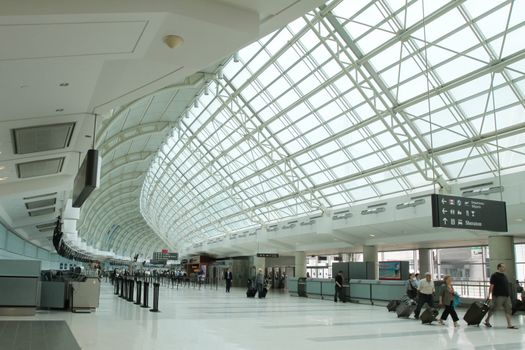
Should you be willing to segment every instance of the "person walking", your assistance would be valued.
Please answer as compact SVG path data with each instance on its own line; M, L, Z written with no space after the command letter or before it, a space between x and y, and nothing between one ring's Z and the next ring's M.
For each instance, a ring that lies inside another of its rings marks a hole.
M415 301L417 297L417 290L418 288L415 275L411 272L408 279L405 283L406 290L406 294L409 298L414 300Z
M490 285L488 295L488 299L492 298L491 305L484 323L486 327L492 327L490 319L497 308L503 307L504 309L508 329L519 329L512 324L512 317L511 315L512 309L510 297L510 291L508 279L504 273L506 268L504 263L499 263L497 266L497 272L493 273L490 279Z
M434 283L431 279L431 275L430 272L426 272L425 279L420 281L418 290L419 294L417 306L415 312L415 319L419 319L420 312L422 307L426 302L429 307L434 307L434 296L435 290Z
M232 272L228 269L226 269L224 277L226 284L226 293L230 293L230 289L232 284L232 277L233 279Z
M334 302L337 302L338 296L340 301L345 302L343 291L343 272L341 271L339 271L335 278L335 287Z
M256 277L255 282L256 280L256 287L259 299L260 298L262 298L262 295L265 281L264 276L262 269L263 268L259 268Z
M459 319L453 305L454 293L454 289L452 285L452 280L451 276L444 276L444 283L441 288L439 296L439 304L444 306L444 310L439 320L439 325L444 325L444 322L448 317L450 313L454 323L454 327L459 327L458 319Z

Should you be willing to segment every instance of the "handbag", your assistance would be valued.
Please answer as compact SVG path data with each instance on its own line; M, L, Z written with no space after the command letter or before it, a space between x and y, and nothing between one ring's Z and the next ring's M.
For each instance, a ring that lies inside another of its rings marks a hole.
M452 303L454 308L458 307L459 306L461 302L459 294L455 293L454 292L453 301Z

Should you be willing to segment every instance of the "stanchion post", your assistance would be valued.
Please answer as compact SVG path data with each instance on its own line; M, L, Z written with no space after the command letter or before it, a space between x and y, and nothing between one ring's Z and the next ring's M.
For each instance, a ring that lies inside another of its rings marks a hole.
M136 299L135 305L140 305L141 303L141 292L142 282L139 280L137 280L137 284Z
M144 303L140 306L144 308L149 308L148 304L149 294L149 282L145 281L144 284L143 302Z
M157 282L153 284L153 307L148 311L153 312L161 312L158 310L159 294L160 284Z
M132 302L133 302L134 292L134 280L129 280L129 290L128 297L127 301Z

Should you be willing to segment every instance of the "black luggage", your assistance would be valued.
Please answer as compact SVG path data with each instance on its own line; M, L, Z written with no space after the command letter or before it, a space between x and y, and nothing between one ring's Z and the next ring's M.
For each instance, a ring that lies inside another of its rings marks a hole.
M389 312L393 312L396 311L397 306L401 303L400 302L399 300L392 300L388 303L387 308L387 309Z
M252 298L255 297L257 290L255 288L251 287L247 290L246 294L248 298Z
M525 304L520 300L516 300L516 301L512 309L512 314L514 315L516 312L521 311L525 311Z
M396 309L396 313L398 318L408 318L412 313L415 309L415 306L411 305L408 305L404 303L400 303Z
M265 297L267 293L267 288L265 288L267 287L263 288L261 293L259 293L259 298L265 298Z
M469 325L479 325L480 324L487 313L489 309L489 304L488 306L487 302L483 303L479 302L474 302L469 308L465 314L463 318L465 322Z
M439 313L439 311L435 308L428 307L425 310L420 316L420 321L421 319L422 324L430 324L435 320Z

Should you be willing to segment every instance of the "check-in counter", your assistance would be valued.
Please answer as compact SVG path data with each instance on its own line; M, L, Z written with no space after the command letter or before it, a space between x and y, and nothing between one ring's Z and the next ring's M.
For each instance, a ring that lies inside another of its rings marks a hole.
M351 279L347 285L344 285L344 296L347 301L366 303L387 302L393 299L398 299L405 294L405 281L371 280ZM306 279L306 293L308 297L315 298L333 300L335 292L334 279ZM298 296L297 284L298 278L289 278L289 291L291 295Z
M386 302L393 299L398 299L406 293L405 281L375 280L350 280L350 301L358 302L362 302L374 304L376 302Z
M82 281L74 281L70 282L71 298L71 310L74 312L85 311L89 312L95 309L99 306L100 290L100 280L96 277L89 277Z
M288 277L288 291L290 295L294 296L298 296L298 278L296 277Z
M63 281L41 281L41 287L40 308L50 308L63 309L66 307L67 297L67 283Z
M307 279L306 282L306 294L311 298L318 298L322 299L323 295L322 286L322 279Z
M41 262L37 260L0 260L0 315L18 316L25 315L35 315L39 300L39 288L40 266Z

